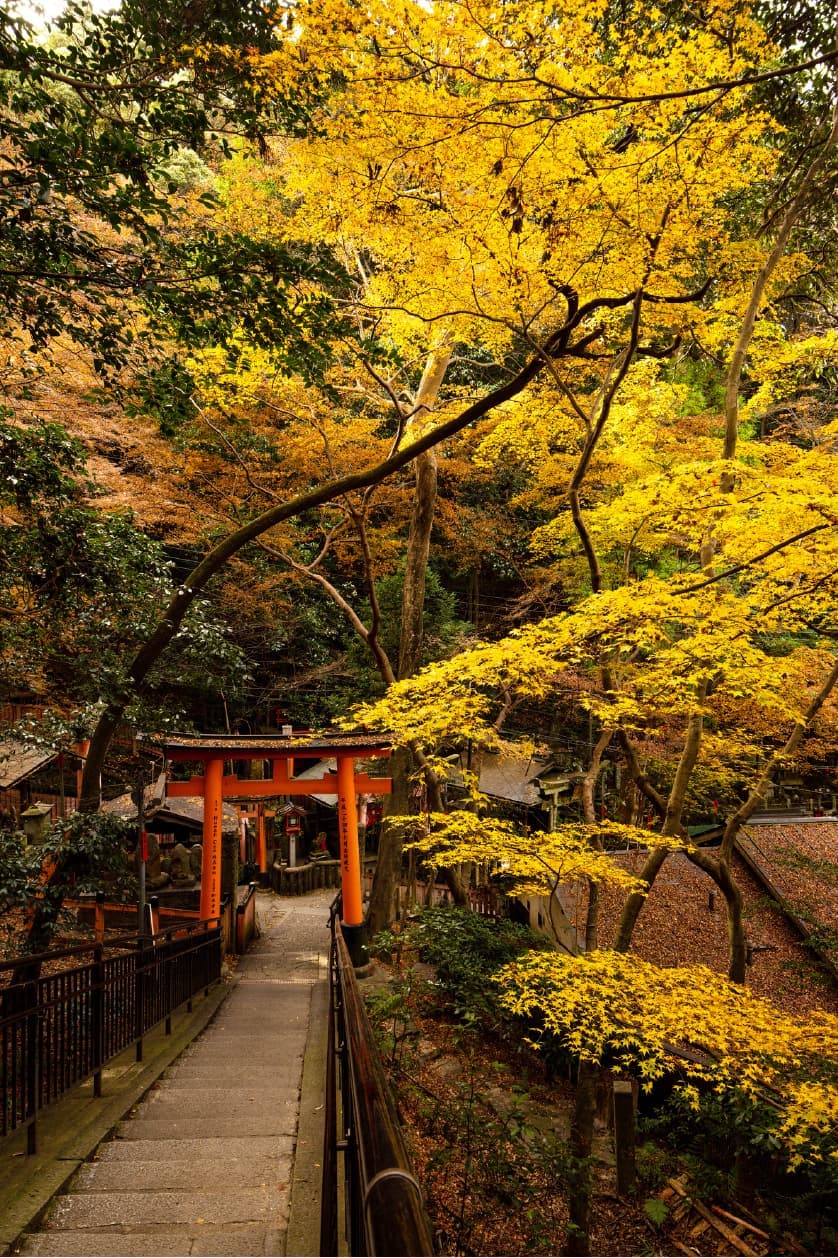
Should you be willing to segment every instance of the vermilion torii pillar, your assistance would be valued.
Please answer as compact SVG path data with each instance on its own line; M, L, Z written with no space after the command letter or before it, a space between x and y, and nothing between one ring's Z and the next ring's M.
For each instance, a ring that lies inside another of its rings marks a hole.
M353 760L346 756L340 756L337 760L338 812L340 841L342 898L342 921L350 927L360 927L363 923L363 906L361 864L358 837L357 812L357 796Z
M203 920L220 919L222 805L225 798L249 799L300 795L337 796L341 858L342 922L353 935L363 926L363 897L357 817L358 794L389 794L392 789L391 778L373 778L355 771L355 760L390 756L389 741L373 735L282 736L242 735L230 736L174 735L169 738L143 740L162 748L169 762L203 762L204 775L166 784L169 797L200 796L204 799L203 848L200 911ZM225 760L268 759L273 766L270 779L243 779L223 773ZM328 772L318 779L300 779L292 776L296 758L336 758L337 773Z
M200 903L200 914L202 919L216 918L220 914L222 851L223 775L223 759L211 759L206 762L203 780L204 787L203 846Z

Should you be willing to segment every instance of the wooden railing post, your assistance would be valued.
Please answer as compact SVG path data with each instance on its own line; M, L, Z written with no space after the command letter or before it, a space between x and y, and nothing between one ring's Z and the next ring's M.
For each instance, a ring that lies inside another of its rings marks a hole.
M104 938L105 926L105 893L102 891L98 891L95 897L94 920L94 932L98 943L102 943Z
M613 1085L614 1128L617 1180L617 1193L622 1196L627 1195L634 1191L636 1180L635 1147L635 1118L633 1085L630 1081L614 1080Z

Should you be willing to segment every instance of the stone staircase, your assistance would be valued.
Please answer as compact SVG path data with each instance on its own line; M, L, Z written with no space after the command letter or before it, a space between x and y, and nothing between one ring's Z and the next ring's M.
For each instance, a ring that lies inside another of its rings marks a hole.
M202 1035L188 1048L73 1179L67 1192L55 1198L40 1232L29 1235L19 1252L26 1255L257 1255L285 1253L298 1138L303 1060L310 1034L313 994L320 992L317 1017L322 1020L329 938L327 913L333 892L326 890L292 902L278 900L269 893L259 893L260 938L239 961L239 975L231 993ZM293 1251L316 1253L316 1218L311 1220L311 1247ZM319 1162L319 1150L306 1150Z

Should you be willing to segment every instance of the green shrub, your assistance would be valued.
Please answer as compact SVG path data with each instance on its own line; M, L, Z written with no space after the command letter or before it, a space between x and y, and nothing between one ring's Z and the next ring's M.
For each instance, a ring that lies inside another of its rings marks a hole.
M406 931L407 942L419 949L421 958L436 968L436 986L450 998L455 1015L466 1025L487 1021L498 1022L501 1017L494 986L489 980L493 973L528 949L549 947L549 943L541 936L522 926L504 919L497 920L485 918L468 909L445 906L422 908L419 918Z

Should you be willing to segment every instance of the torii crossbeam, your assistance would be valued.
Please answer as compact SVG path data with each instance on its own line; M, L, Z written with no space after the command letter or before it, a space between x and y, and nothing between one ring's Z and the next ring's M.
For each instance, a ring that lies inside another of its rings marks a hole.
M142 740L162 749L169 762L203 762L205 772L186 781L167 782L167 796L202 796L204 801L203 842L200 917L209 920L220 917L222 805L224 798L252 798L317 794L337 796L340 842L343 923L352 929L363 926L362 882L357 820L357 794L390 794L393 780L355 772L355 760L388 757L391 747L385 736L364 734L301 736L247 735L175 735ZM225 760L270 760L272 768L271 778L262 780L243 779L223 773ZM294 758L335 758L338 772L326 774L320 779L294 778Z

